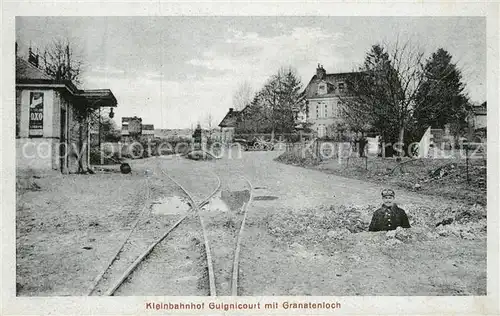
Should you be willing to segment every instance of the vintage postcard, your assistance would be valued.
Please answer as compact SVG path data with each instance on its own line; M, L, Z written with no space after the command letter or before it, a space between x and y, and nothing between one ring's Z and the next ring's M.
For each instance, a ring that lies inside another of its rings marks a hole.
M498 314L498 290L498 4L407 4L276 3L211 5L207 3L7 3L4 7L3 31L2 220L2 315L52 314L223 315L437 314Z

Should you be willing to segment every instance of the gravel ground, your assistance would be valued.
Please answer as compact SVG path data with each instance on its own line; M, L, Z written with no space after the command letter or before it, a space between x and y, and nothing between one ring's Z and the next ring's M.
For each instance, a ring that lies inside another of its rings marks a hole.
M465 159L415 159L403 158L401 163L392 158L370 157L367 162L364 158L352 158L348 161L344 158L340 163L336 158L323 161L319 161L308 159L298 159L290 152L285 152L275 160L285 163L309 168L344 177L382 184L427 195L442 196L472 205L478 203L486 206L486 185L487 171L485 159L470 159L469 164L469 184L467 180L467 169Z
M253 202L249 213L242 251L241 295L486 295L486 245L485 218L477 219L481 223L463 228L459 222L432 230L429 225L464 210L477 208L484 216L485 208L466 206L458 201L404 190L396 188L396 201L408 214L414 225L411 242L400 242L382 233L342 233L331 221L336 222L340 214L359 212L357 217L361 219L361 227L366 227L373 210L381 204L380 193L382 185L337 176L319 171L286 165L272 161L279 153L254 152L245 154L241 159L233 161L220 161L219 172L246 172L255 187L264 187L256 191L256 195L277 196L277 200L262 200ZM327 221L329 213L323 210L332 208L338 211L330 213L334 218ZM349 216L344 216L344 226L349 227ZM283 230L279 235L275 233L276 228ZM318 226L325 225L327 229L319 230ZM432 231L429 238L426 230ZM318 213L323 217L311 216Z
M177 192L177 188L167 181L156 181L146 180L145 169L141 164L137 164L132 174L126 175L110 172L91 175L45 175L30 181L22 180L17 191L16 221L17 273L17 296L87 295L94 280L105 268L129 232L130 227L147 203L147 185L151 187L149 198L154 199ZM30 189L30 183L35 183L39 190ZM18 173L19 179L27 178L26 174ZM23 185L29 189L18 189Z
M172 184L156 182L158 165L193 192L199 201L213 191L217 183L211 172L219 173L228 191L244 191L237 184L242 175L250 179L255 189L243 238L240 267L240 295L484 295L486 291L486 248L484 208L467 206L456 200L396 189L396 203L408 212L413 228L396 234L370 233L364 231L374 209L380 205L381 184L345 178L315 170L287 165L273 161L280 152L248 152L235 159L200 161L172 158L152 158L134 162L132 176L113 173L79 176L50 176L34 180L41 190L27 182L23 184L29 190L19 190L17 210L17 270L18 295L84 295L88 287L109 261L146 202L146 177L143 172L148 168L155 175L148 180L153 187L151 199L180 194ZM222 260L216 263L225 274L230 271L222 261L233 261L229 250L239 225L238 218L226 212L216 212L206 217L212 238L224 245L217 250ZM171 244L172 249L193 250L188 239ZM436 222L452 219L451 224L437 227ZM227 203L239 207L238 198L232 200ZM157 284L145 282L143 288ZM198 282L206 283L201 275ZM171 291L181 291L180 286ZM198 262L195 256L190 259Z

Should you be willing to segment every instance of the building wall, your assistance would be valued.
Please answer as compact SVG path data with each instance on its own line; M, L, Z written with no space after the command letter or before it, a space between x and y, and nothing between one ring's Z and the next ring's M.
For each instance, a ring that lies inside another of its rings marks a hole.
M16 157L18 168L48 169L57 170L61 170L61 164L63 173L78 171L78 155L82 155L83 168L86 168L87 164L86 156L87 152L85 144L87 140L87 126L86 122L80 123L75 114L73 101L66 93L51 89L22 89L18 88L16 91L16 115L18 115L19 125L19 133L16 142ZM44 92L43 123L43 137L29 137L29 105L31 92ZM64 147L62 152L60 151L61 121L61 108L66 109L66 116L67 128L63 132L68 142L67 156L66 161ZM79 130L81 123L83 127L81 139ZM23 154L23 149L26 154Z
M235 129L234 127L222 127L221 130L221 141L224 142L230 142L233 140Z
M79 160L81 160L82 168L85 169L87 168L87 145L88 139L87 135L88 131L88 125L86 120L79 121L81 120L77 117L77 112L74 105L68 102L68 134L68 140L70 148L68 156L68 173L77 173L79 170Z
M49 89L30 89L16 89L16 95L20 99L15 101L19 104L19 109L16 109L16 114L18 114L19 126L19 133L16 142L16 160L18 168L47 169L59 169L59 162L56 156L56 150L58 139L53 138L55 134L53 121L54 119L54 108L58 105L54 100L55 95L53 90ZM29 137L29 113L30 92L41 92L44 94L43 121L43 137Z
M309 99L309 109L308 122L313 123L311 127L313 130L317 132L319 137L327 136L331 136L331 131L329 130L329 126L338 121L341 120L341 115L339 103L340 103L340 99L337 97L331 97L333 98L313 99Z
M16 168L23 169L46 170L57 170L59 165L55 158L57 156L55 150L57 147L58 140L54 139L40 138L18 138L16 141Z
M474 128L477 129L487 127L487 115L475 115L474 120Z
M43 124L43 137L49 138L54 136L54 134L52 122L53 118L54 98L54 91L49 89L20 89L21 97L20 120L20 137L29 137L29 112L30 92L43 92L44 94Z

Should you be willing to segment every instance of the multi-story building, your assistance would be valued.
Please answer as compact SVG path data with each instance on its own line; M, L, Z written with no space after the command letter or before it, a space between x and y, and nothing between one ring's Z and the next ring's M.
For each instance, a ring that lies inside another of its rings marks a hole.
M335 73L327 74L322 65L317 66L316 73L311 79L304 91L307 105L308 107L307 122L312 123L311 129L317 133L318 137L333 136L334 131L331 128L332 125L342 121L343 102L347 96L347 78L356 73Z

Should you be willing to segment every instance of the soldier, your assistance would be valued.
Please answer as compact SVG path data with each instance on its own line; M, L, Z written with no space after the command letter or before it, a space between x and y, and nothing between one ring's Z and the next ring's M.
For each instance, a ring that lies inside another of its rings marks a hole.
M382 195L383 203L382 207L375 211L373 215L372 220L369 227L369 231L382 231L395 230L399 226L406 228L410 228L409 220L404 210L398 207L394 202L395 194L392 189L382 189Z

